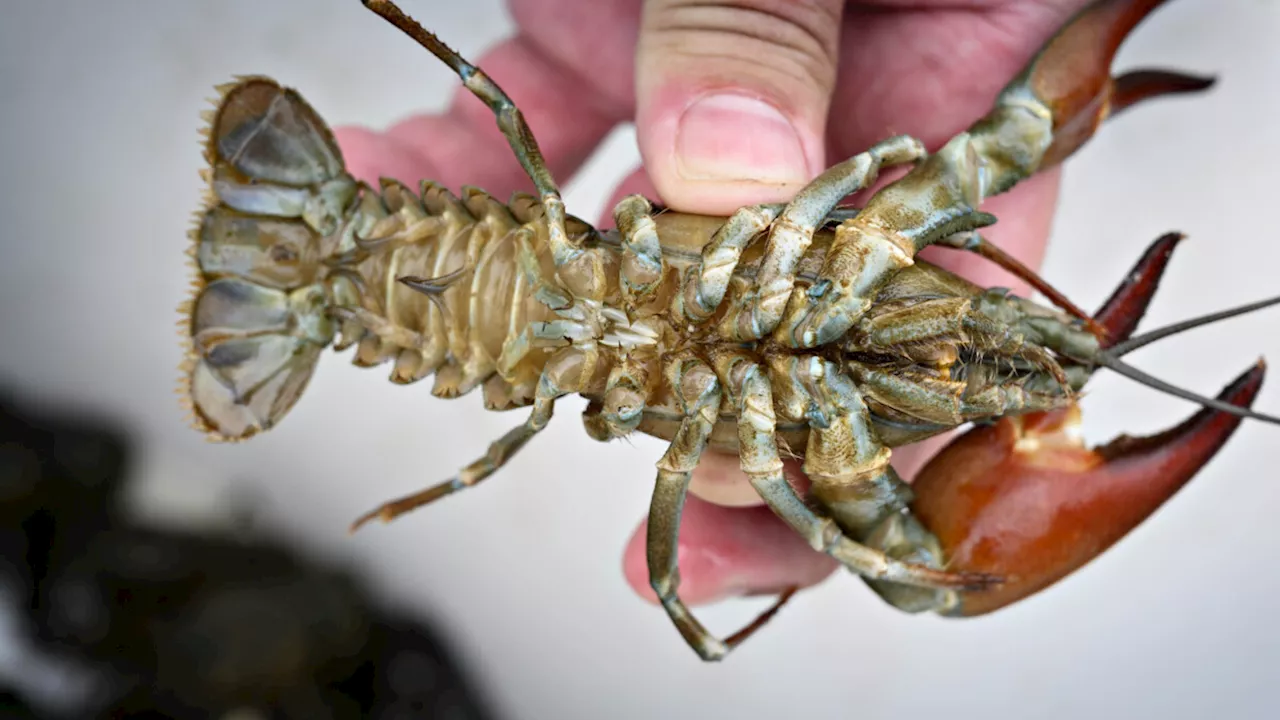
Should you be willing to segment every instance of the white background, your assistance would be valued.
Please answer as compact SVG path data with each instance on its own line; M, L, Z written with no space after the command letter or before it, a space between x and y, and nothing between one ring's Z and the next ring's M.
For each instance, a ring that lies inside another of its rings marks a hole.
M138 2L12 3L0 24L0 161L4 176L0 269L0 374L35 399L80 404L122 416L141 434L139 511L188 525L217 519L237 498L251 500L263 521L359 567L397 599L440 619L507 718L865 717L1250 717L1279 717L1280 631L1276 626L1280 429L1249 423L1196 481L1115 549L1055 589L984 620L957 621L899 614L843 573L800 597L763 632L718 667L698 663L660 611L635 599L620 575L621 548L646 508L660 443L648 438L603 446L582 432L577 398L562 403L551 427L484 488L348 539L347 522L375 503L450 475L523 416L483 412L478 394L453 402L433 399L428 381L405 389L386 382L386 368L365 372L330 354L298 407L278 429L245 445L210 445L186 427L172 391L179 357L174 308L186 293L185 234L200 193L197 119L215 85L239 73L267 73L301 90L330 122L384 125L409 113L443 107L455 79L432 58L351 0L242 0L200 3ZM1097 307L1149 241L1169 229L1188 232L1144 328L1277 293L1280 201L1280 4L1258 0L1180 0L1157 12L1123 49L1120 66L1161 65L1221 74L1221 84L1207 97L1154 103L1118 119L1070 163L1045 275L1086 307ZM1160 343L1132 359L1159 376L1212 394L1262 354L1280 360L1280 315L1273 312ZM1090 440L1154 431L1180 419L1193 408L1103 373L1084 405ZM473 58L512 29L501 3L416 1L406 7L465 55ZM627 129L617 132L566 194L570 212L594 219L616 180L638 160ZM728 631L760 606L744 600L701 610L713 628ZM1256 406L1280 412L1280 380L1271 379Z

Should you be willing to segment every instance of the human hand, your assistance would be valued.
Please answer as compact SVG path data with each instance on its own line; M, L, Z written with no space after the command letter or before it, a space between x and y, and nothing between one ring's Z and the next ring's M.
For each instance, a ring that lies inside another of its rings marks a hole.
M1085 0L979 0L959 5L941 0L723 0L720 4L685 0L510 0L518 32L475 62L514 99L534 132L553 176L563 185L617 124L634 120L644 165L619 185L613 200L637 191L680 211L727 215L742 205L787 200L822 170L893 134L910 133L933 149L984 114L998 91ZM734 457L708 452L695 472L679 538L680 595L688 605L818 583L837 567L833 559L815 552L761 504ZM481 187L500 198L531 187L486 107L460 86L448 111L412 117L382 132L347 127L336 132L352 173L368 181L387 175L409 183L428 177L455 189L464 183ZM1042 261L1057 196L1058 172L1046 171L983 206L1001 221L983 234L1030 267ZM982 284L1027 289L1022 283L974 256L930 247L923 256ZM626 576L638 593L651 600L641 525L623 555ZM896 451L893 464L908 480L944 439ZM788 461L787 476L799 487L806 485L797 461Z

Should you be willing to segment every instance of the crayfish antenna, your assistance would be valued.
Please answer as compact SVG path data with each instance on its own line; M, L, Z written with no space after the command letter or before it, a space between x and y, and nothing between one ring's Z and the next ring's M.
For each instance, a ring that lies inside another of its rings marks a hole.
M1100 353L1095 360L1098 364L1155 390L1198 404L1203 407L1245 418L1263 421L1272 424L1280 425L1280 417L1257 412L1214 398L1203 396L1154 377L1105 353Z
M1105 333L1098 344L1100 349L1091 360L1095 366L1109 369L1153 389L1223 412L1280 425L1280 418L1244 409L1173 385L1123 362L1119 358L1140 348L1165 338L1200 327L1253 312L1280 304L1280 296L1266 299L1187 320L1136 336L1131 336L1148 308L1175 248L1185 237L1180 233L1166 233L1151 244L1120 285L1094 316L1095 322Z
M959 592L959 602L948 615L975 616L1001 609L1051 586L1099 556L1143 522L1197 474L1215 456L1243 421L1235 414L1204 408L1175 428L1144 438L1122 437L1102 447L1088 450L1080 439L1078 406L1066 410L1003 418L992 425L973 428L942 451L916 476L912 512L938 537L950 572L986 572L1004 576L1005 583L987 590ZM1266 367L1261 361L1218 394L1218 402L1239 408L1251 406L1261 387Z
M1162 339L1218 322L1248 314L1280 304L1280 296L1265 299L1180 322L1136 336L1130 336L1155 291L1155 286L1172 249L1170 235L1153 245L1126 281L1105 305L1095 318L1109 333L1108 339L1093 359L1094 363L1153 389L1221 412L1280 425L1280 417L1260 413L1204 396L1155 377L1120 360L1125 355Z
M1187 320L1133 337L1108 348L1108 354L1114 357L1119 357L1159 340L1197 328L1280 304L1280 296L1274 297L1235 307Z

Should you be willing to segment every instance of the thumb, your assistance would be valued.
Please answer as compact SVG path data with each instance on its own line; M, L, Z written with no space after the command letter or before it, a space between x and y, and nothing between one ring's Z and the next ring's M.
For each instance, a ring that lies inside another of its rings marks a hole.
M746 204L786 201L824 168L824 127L834 84L844 0L735 0L726 3L701 0L646 0L637 48L637 139L644 164L662 201L676 210L725 215Z

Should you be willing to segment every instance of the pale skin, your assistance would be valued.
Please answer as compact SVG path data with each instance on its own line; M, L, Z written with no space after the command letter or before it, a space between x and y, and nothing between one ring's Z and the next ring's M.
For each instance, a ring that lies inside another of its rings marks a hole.
M919 137L931 151L986 111L996 93L1085 0L885 0L847 3L842 0L509 0L518 32L475 60L520 107L556 180L563 186L617 124L634 120L644 164L617 187L608 208L630 193L641 193L676 210L727 216L743 205L786 201L822 170L900 132ZM834 559L814 551L761 502L734 458L707 452L695 471L680 533L680 596L690 605L817 584L838 567ZM474 184L501 198L532 187L486 107L460 85L450 107L443 114L414 116L382 132L342 127L336 132L352 174L369 181L388 175L410 183L429 177L451 188ZM1000 222L983 234L1033 269L1042 261L1057 196L1059 173L1050 170L983 204ZM999 269L967 253L931 247L921 255L983 284L1028 289ZM656 602L645 559L643 522L625 549L623 564L628 581L640 596ZM895 451L893 462L905 479L911 477L945 439ZM788 461L787 476L798 488L806 486L797 461ZM613 218L587 218L611 227Z

